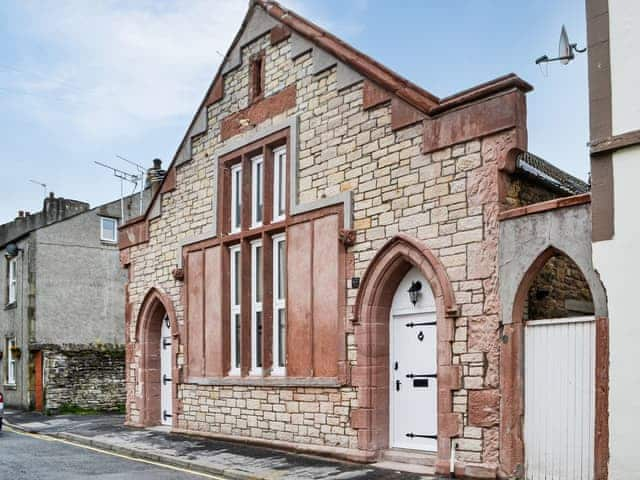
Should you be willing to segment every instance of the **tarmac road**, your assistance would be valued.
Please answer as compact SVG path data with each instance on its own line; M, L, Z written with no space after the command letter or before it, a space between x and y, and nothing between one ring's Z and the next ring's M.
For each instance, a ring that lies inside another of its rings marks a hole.
M207 479L226 480L222 477L189 472L165 467L149 462L142 462L122 456L99 452L62 441L36 435L15 432L5 426L0 434L0 480L79 480L83 479L110 480L199 480Z

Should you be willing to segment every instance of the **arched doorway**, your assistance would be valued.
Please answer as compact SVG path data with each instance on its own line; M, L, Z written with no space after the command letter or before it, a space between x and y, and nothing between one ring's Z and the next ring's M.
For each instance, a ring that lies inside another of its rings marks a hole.
M432 431L427 423L422 427L428 432L416 431L401 432L408 441L407 433L430 435L436 434L438 438L423 438L431 441L429 448L437 447L436 470L448 472L451 443L451 439L462 434L462 414L453 412L452 391L461 388L462 371L460 365L452 365L451 343L454 331L454 320L457 315L454 293L444 267L426 245L416 239L404 234L399 234L386 243L372 259L362 279L355 304L355 339L357 346L357 365L352 372L352 383L358 387L358 409L353 411L352 424L357 431L359 449L380 452L395 446L391 440L393 432L391 425L394 413L390 411L391 389L396 388L395 381L403 379L393 377L391 330L393 326L391 318L398 313L407 313L399 303L394 306L394 298L409 297L407 284L417 280L424 281L422 286L423 318L419 323L436 320L436 327L424 325L422 332L426 341L428 335L434 335L436 348L436 371L428 371L433 367L426 361L416 364L410 372L403 372L405 381L412 382L416 377L407 379L406 374L437 375L432 383L432 377L417 377L431 380L428 385L438 385L433 390L436 396L437 408L429 413L429 418L436 418L437 429ZM407 331L416 336L421 331L405 327ZM424 444L419 448L427 449Z
M437 448L437 366L436 306L433 293L426 279L417 268L413 266L400 282L393 297L389 323L390 374L389 423L389 447L436 452Z
M548 478L570 478L593 479L595 470L596 385L596 317L591 288L582 271L570 257L555 248L547 248L529 267L517 291L513 309L514 337L521 337L522 378L520 388L519 401L522 406L522 458L525 478L532 480Z
M168 297L158 289L152 288L145 298L138 318L136 338L140 355L140 359L138 375L137 403L140 410L140 424L144 426L163 425L172 426L175 408L174 400L176 396L174 377L176 368L175 359L175 346L177 342L177 332L175 316L172 304Z

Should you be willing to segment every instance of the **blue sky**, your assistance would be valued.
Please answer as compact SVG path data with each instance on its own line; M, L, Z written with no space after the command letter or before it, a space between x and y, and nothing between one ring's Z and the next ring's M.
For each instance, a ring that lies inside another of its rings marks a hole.
M39 211L42 203L42 188L28 182L32 178L46 183L57 195L91 202L92 207L118 197L120 184L108 173L93 164L94 159L129 170L130 166L115 157L118 154L147 166L155 156L169 163L195 110L215 72L244 15L248 0L130 1L9 1L0 2L0 151L1 181L0 224L12 219L18 210ZM536 57L555 54L561 25L565 23L571 40L583 47L586 42L584 0L322 0L291 0L282 3L324 27L441 98L512 71L534 85L535 91L528 95L529 150L586 180L589 168L588 151L587 54L583 54L567 66L552 63L545 72L533 63Z

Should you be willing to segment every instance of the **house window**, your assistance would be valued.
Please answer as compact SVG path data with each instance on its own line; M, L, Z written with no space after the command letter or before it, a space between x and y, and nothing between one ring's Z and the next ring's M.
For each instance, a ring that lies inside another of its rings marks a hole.
M218 231L228 233L220 235L220 242L229 254L229 275L225 277L224 291L230 296L229 307L225 307L229 331L226 337L230 344L227 353L229 363L228 376L242 376L285 375L286 355L286 336L285 236L288 190L287 165L288 130L282 130L219 157L219 176L218 203L223 213L216 218Z
M116 243L117 239L117 220L113 218L101 217L101 228L100 239L103 241Z
M254 157L251 161L252 167L252 227L256 227L261 226L263 222L264 204L264 167L263 156Z
M251 243L251 358L251 370L250 375L262 375L262 360L263 356L262 347L263 319L263 305L262 301L263 295L263 272L262 263L263 249L261 240L256 240Z
M16 363L15 352L16 342L15 338L9 338L6 342L6 356L7 360L6 367L6 376L5 383L8 385L16 385Z
M282 234L273 237L273 341L273 360L272 375L284 375L286 362L286 275L285 236Z
M231 354L229 375L241 375L241 277L240 246L236 245L229 249L230 255L230 336L230 350Z
M231 232L234 233L240 231L242 222L241 218L242 206L242 171L241 164L236 164L231 169Z
M273 212L272 217L274 221L282 220L285 216L286 200L286 147L284 146L274 150L273 155L273 178L274 182L273 189Z
M10 305L16 302L17 296L17 257L8 258L7 267L7 304Z
M251 100L254 101L259 99L263 96L264 90L264 77L263 73L264 63L264 59L263 55L259 55L254 58L251 64Z

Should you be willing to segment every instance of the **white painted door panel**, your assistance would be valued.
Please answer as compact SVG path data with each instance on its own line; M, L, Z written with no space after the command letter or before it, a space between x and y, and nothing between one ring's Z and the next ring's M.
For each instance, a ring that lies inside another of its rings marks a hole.
M525 329L525 417L524 423L526 480L588 480L593 478L595 383L595 326L593 318L575 318L529 321Z
M172 405L172 382L171 353L172 349L171 345L172 339L170 325L168 316L165 316L162 322L160 349L161 376L160 380L161 384L161 423L164 425L171 425Z
M436 327L436 313L421 313L412 315L396 315L391 317L390 394L390 439L392 448L400 448L431 451L437 451L437 380L434 376L437 372Z

